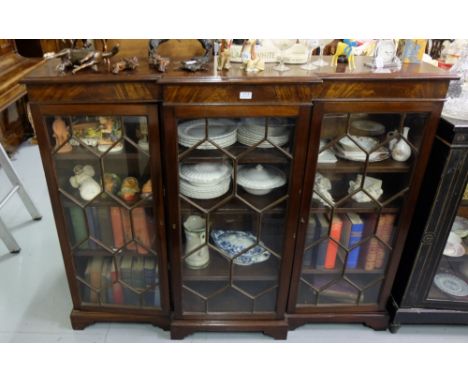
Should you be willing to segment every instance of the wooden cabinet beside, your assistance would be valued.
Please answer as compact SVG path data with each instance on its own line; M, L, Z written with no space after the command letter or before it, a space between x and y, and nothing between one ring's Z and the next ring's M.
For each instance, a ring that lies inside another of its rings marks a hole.
M351 74L342 66L313 73L294 68L285 74L268 69L258 74L245 74L235 64L229 72L220 73L210 67L207 72L189 73L174 69L162 74L150 71L144 60L137 71L116 76L102 72L60 76L53 71L53 63L45 64L26 79L47 180L74 305L71 322L76 329L97 321L146 321L171 330L172 338L181 338L195 331L261 331L276 338L285 338L288 330L308 322L362 322L378 330L388 326L386 304L419 189L450 75L425 65L409 65L394 73L373 73L362 64ZM92 164L103 185L104 174L115 173L121 178L132 176L141 184L151 178L153 195L127 204L118 193L83 201L69 182L76 164ZM132 216L128 241L124 246L94 237L103 223L89 224L87 209L123 209ZM75 133L83 123L102 124L103 116L112 119L120 131L109 148L103 148ZM71 151L62 152L51 132L56 116L66 120L71 132ZM410 157L401 163L392 159L387 148L392 139L405 141L410 148ZM82 241L77 243L67 208L70 203L81 212L85 227ZM98 255L115 264L116 274L108 276L108 264L92 282L92 261ZM146 211L147 229L154 240L141 239L133 213L141 207ZM157 281L138 278L148 256L157 262ZM138 298L116 304L108 286L121 287ZM360 238L351 243L348 219L357 216L363 227ZM383 194L375 195L357 178L380 181ZM149 151L145 152L139 145L142 122L149 131ZM330 160L329 155L342 149L345 143L353 145L351 159L346 154ZM160 303L147 305L147 294L160 296ZM379 255L378 266L366 260L369 252ZM340 236L332 226L339 219L343 223ZM129 261L133 264L130 280L126 274ZM403 139L404 127L409 127L409 134ZM352 181L357 188L348 190Z

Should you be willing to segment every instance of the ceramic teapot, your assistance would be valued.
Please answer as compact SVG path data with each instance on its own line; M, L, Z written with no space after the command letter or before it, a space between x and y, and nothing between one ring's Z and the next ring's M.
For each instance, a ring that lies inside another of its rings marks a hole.
M188 268L195 269L201 269L207 267L209 263L210 257L208 248L206 244L206 220L198 215L191 215L183 223L186 241L185 253L189 255L185 258L185 262ZM203 245L203 247L193 252L196 249Z

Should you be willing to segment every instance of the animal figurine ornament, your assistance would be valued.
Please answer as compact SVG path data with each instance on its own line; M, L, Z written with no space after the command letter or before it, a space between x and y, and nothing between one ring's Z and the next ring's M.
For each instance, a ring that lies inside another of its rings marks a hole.
M225 70L223 69L229 70L231 66L230 62L230 58L231 54L230 51L232 40L221 39L221 43L219 52L217 70Z
M170 60L169 58L160 56L161 55L154 53L156 52L150 52L149 58L148 59L150 67L154 67L158 72L165 72Z
M101 193L102 189L99 183L95 180L93 178L95 174L95 171L93 167L89 165L76 165L73 170L75 175L69 178L71 186L79 189L80 195L83 200L89 201L93 199Z
M49 52L44 54L44 59L61 58L61 63L56 67L56 71L65 72L71 68L73 74L85 68L90 67L95 71L99 70L97 65L104 61L108 66L108 70L110 70L110 58L117 54L119 50L119 45L115 45L110 52L104 52L86 48L82 49L67 48L62 50L59 52Z
M355 60L353 49L354 47L358 46L358 42L354 40L344 39L343 42L338 42L335 53L332 58L331 66L337 66L339 56L345 55L348 61L348 68L351 70L356 69Z
M71 145L68 141L70 134L68 130L67 126L64 120L60 117L56 117L52 125L53 135L55 139L56 143L55 147L59 149L57 152L61 154L70 152L73 149Z
M264 62L257 54L255 49L256 39L248 39L244 41L243 46L241 51L241 55L242 63L241 68L248 72L255 72L262 71L266 68Z
M138 58L136 57L127 57L129 58L124 58L120 61L114 64L112 68L112 72L113 74L117 74L122 71L127 70L135 70L139 65Z

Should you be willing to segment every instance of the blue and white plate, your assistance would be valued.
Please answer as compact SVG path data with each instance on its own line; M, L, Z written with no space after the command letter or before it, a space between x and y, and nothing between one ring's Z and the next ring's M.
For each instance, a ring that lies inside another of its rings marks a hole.
M250 247L256 243L256 239L254 235L248 232L227 230L212 230L210 235L216 246L225 252L228 256L233 257L237 255L245 249ZM260 245L255 246L240 256L236 257L233 261L236 265L246 266L267 261L271 254L262 247L263 243L259 242Z

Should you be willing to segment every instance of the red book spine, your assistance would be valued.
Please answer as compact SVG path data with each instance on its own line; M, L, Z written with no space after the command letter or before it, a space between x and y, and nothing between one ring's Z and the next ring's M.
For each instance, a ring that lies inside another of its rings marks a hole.
M340 217L333 217L330 234L330 238L327 248L326 252L324 268L327 269L333 269L335 266L338 249L338 245L339 244L335 243L340 241L341 233L343 222ZM332 239L336 241L331 240Z
M390 243L393 231L393 225L395 220L396 214L386 214L381 216L381 217L377 231L377 236L385 243L390 245ZM377 249L376 257L375 266L378 270L378 268L382 268L385 262L385 251L381 243Z
M114 245L116 249L117 249L121 248L124 244L124 236L122 219L119 207L110 207L110 211L111 223L113 235Z

